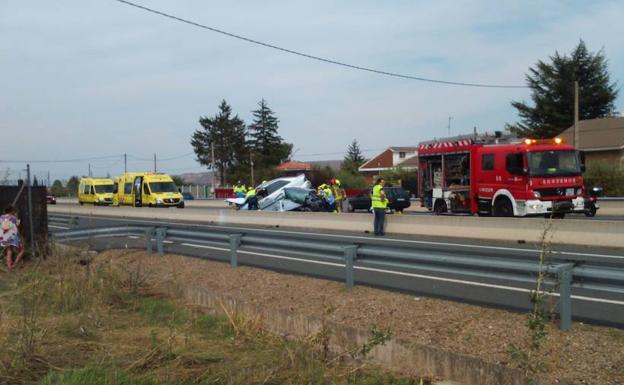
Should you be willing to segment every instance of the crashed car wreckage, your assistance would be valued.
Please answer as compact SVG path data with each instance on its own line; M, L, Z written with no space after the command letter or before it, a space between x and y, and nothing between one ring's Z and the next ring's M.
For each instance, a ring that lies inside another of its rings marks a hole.
M310 181L306 179L303 173L295 177L284 177L271 180L263 183L256 187L259 209L265 211L329 211L327 203L320 197L316 193L312 188ZM235 204L241 209L247 209L246 198L229 198L225 200L229 203Z

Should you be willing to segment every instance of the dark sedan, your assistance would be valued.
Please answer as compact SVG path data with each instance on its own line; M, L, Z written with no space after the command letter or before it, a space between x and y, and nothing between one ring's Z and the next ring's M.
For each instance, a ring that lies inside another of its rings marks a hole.
M410 192L400 187L384 187L384 191L388 200L388 209L401 212L410 206ZM371 197L370 193L364 193L348 199L348 209L351 213L356 210L369 210L371 206Z

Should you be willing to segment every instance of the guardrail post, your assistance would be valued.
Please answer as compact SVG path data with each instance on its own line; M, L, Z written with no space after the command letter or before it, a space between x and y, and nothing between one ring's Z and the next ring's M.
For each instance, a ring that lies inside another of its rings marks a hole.
M156 231L156 241L157 251L160 256L164 255L164 242L163 242L166 236L167 228L157 228Z
M148 227L145 232L146 244L146 250L150 255L153 251L153 247L152 238L154 234L156 228L152 227Z
M560 327L560 331L566 331L570 329L571 325L571 315L572 311L571 306L571 291L572 275L573 264L566 264L558 267L559 293L559 301Z
M234 268L238 267L237 252L239 245L240 247L242 235L240 234L231 234L229 239L230 247L230 257L231 267Z
M69 219L68 222L70 229L76 228L79 227L79 218L78 216L74 216Z
M357 246L355 245L344 246L345 271L345 282L346 288L351 289L354 285L354 261L357 257Z

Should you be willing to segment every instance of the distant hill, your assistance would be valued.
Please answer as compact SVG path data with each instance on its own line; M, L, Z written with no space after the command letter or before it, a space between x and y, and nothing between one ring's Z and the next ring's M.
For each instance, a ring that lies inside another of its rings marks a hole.
M198 173L187 173L175 175L183 180L185 184L200 185L210 185L212 176L210 172L200 172Z

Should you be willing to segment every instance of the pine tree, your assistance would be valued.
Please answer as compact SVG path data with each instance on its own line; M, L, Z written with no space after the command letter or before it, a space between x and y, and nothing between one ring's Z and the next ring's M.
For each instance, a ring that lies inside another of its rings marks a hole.
M80 181L80 179L76 176L72 176L68 181L66 187L67 192L69 196L77 196L78 192L78 188Z
M252 111L255 120L248 126L249 138L248 145L253 154L254 164L259 168L270 168L279 164L288 159L292 150L292 145L284 142L282 138L278 135L279 121L264 99L262 99L258 104L259 109Z
M615 109L614 102L618 94L617 83L611 83L607 66L607 60L602 50L596 53L590 53L582 39L570 55L561 55L557 52L550 58L551 63L538 61L535 68L530 68L526 77L528 85L532 91L531 96L534 106L530 106L525 102L514 101L510 104L517 110L522 121L508 127L520 136L543 138L552 138L574 124L574 82L579 81L579 119L592 119L612 115Z
M358 174L358 168L364 163L365 159L361 151L358 143L355 138L352 143L348 146L347 153L344 158L343 162L342 169L349 172L353 174Z
M232 110L224 99L219 106L219 112L213 117L200 117L199 121L201 128L195 131L190 142L194 149L198 162L210 168L215 167L219 174L221 185L225 184L226 176L226 171L237 166L244 161L248 152L245 143L246 131L244 122L236 115L232 116ZM214 146L214 152L215 164L212 166L212 146Z

